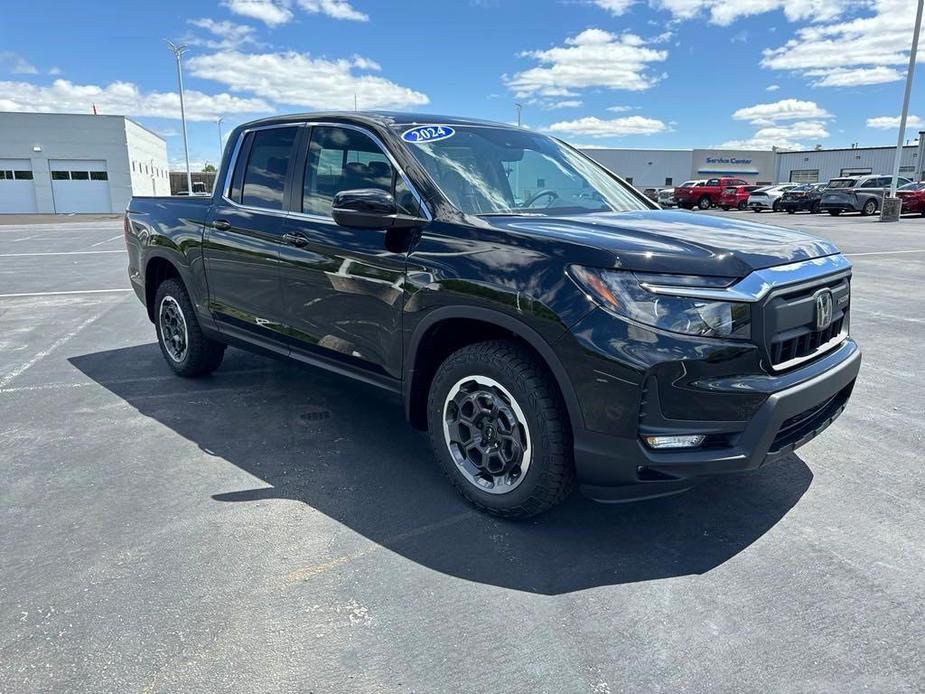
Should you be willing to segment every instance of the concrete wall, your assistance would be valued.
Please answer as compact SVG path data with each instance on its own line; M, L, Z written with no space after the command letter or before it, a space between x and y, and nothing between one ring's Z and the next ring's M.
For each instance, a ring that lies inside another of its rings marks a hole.
M130 148L138 159L149 163L153 159L164 172L163 182L158 190L158 194L169 194L169 182L167 175L166 144L161 138L122 116L100 116L76 114L24 113L2 112L0 116L0 159L30 159L33 170L36 208L38 212L56 212L48 160L85 160L104 161L108 172L110 196L110 211L117 212L124 210L137 184L140 194L152 194L153 189L150 176L132 178Z
M807 170L818 170L818 181L823 182L842 175L844 169L865 170L873 174L892 174L895 147L880 147L794 152L786 152L778 154L778 179L784 182L789 181L794 171ZM901 160L901 175L909 178L920 179L925 166L918 162L918 146L905 146L903 150Z
M599 148L601 149L582 149L583 152L611 171L625 178L631 178L634 186L638 188L676 186L691 178L692 150L656 150ZM671 183L666 183L666 179L671 179Z
M125 124L127 148L132 196L170 195L170 185L166 141L130 120L126 119Z

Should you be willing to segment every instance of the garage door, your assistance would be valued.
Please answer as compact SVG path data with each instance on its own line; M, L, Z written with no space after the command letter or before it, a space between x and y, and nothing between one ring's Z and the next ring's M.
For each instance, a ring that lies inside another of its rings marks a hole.
M0 213L33 213L37 211L32 168L30 159L0 159Z
M85 160L49 160L49 166L56 213L69 213L74 212L89 213L112 212L108 175L105 161Z

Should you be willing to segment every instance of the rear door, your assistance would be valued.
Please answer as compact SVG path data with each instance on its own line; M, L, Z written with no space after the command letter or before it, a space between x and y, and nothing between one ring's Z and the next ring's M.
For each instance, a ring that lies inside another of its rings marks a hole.
M231 170L221 195L217 196L205 234L204 253L211 309L223 332L251 339L285 342L282 330L284 319L279 277L280 248L283 244L283 224L287 214L285 200L288 193L296 146L303 128L297 125L262 127L243 133L236 146Z
M292 356L323 356L383 377L400 377L402 362L401 318L403 307L403 286L409 240L408 232L341 227L332 220L331 209L334 196L342 190L377 188L392 191L402 211L420 217L422 209L398 167L373 134L353 125L320 124L311 126L310 143L294 178L293 213L284 223L289 244L281 249L281 278L283 298L292 341Z

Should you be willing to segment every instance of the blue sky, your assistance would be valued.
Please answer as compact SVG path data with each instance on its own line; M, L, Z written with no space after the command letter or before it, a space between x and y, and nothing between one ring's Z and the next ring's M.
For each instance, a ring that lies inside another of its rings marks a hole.
M914 17L913 0L458 0L439 2L404 0L163 0L152 4L56 0L51 11L45 2L19 3L0 26L0 110L90 112L94 103L99 112L126 114L166 137L172 163L182 160L174 66L164 38L186 42L185 71L192 159L197 164L218 159L218 114L226 133L236 124L267 114L353 107L354 93L360 108L380 108L465 115L509 122L515 120L515 102L523 105L523 124L581 145L674 148L733 146L754 148L871 145L894 143ZM919 68L913 94L911 139L925 117L925 69Z

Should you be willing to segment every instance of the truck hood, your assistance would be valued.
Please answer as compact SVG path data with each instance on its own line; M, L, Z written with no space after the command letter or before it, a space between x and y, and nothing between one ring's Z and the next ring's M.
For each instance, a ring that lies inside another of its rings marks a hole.
M732 277L743 277L754 270L839 253L839 249L831 242L799 231L741 220L684 211L646 210L620 213L611 212L558 217L499 216L490 218L491 225L502 230L559 239L564 242L611 252L614 257L614 266L642 272L660 272Z

